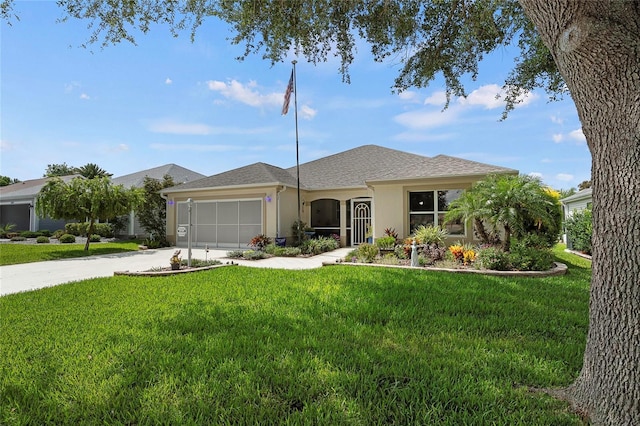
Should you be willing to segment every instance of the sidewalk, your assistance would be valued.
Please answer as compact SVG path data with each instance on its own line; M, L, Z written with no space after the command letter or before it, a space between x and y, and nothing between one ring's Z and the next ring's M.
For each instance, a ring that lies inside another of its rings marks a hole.
M170 257L177 248L173 247L163 249L139 251L87 257L4 266L0 267L0 296L24 291L28 291L91 278L112 276L115 271L142 271L157 267L168 266ZM286 269L309 269L321 267L324 262L334 262L348 253L352 248L342 248L331 252L308 258L294 258L276 257L254 261L241 260L233 259L234 263L251 267ZM215 259L219 259L224 263L230 260L225 258L227 250L210 250L206 254L204 249L192 249L192 259ZM186 249L182 249L182 259L186 258Z

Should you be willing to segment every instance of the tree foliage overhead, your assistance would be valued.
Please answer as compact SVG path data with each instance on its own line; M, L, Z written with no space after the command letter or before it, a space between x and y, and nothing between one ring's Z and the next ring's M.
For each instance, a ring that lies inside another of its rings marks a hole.
M119 2L106 2L99 0L61 0L57 2L66 12L68 17L88 20L91 34L87 43L116 44L124 40L134 43L138 34L148 32L155 23L167 24L175 36L186 30L190 31L192 39L205 18L219 18L232 26L235 32L230 42L245 46L244 57L256 53L273 63L285 60L293 51L313 63L324 62L330 54L340 58L340 71L345 81L349 82L349 67L356 55L358 39L366 40L376 61L391 61L403 65L393 87L398 90L427 86L440 72L445 79L447 98L466 95L462 80L464 76L477 77L480 60L498 47L514 43L520 47L520 53L513 70L504 83L508 111L521 100L523 94L537 87L544 87L552 97L565 92L564 84L552 56L516 0L461 0L439 1L404 0L360 0L346 1L324 0L291 0L285 1L255 0L195 1L187 2L146 0L127 3L127 8Z
M0 187L5 186L21 182L16 178L11 178L7 176L0 176Z
M102 177L111 177L112 174L103 169L96 164L92 163L88 163L85 165L74 169L75 173L76 173L88 179L92 179Z
M54 219L89 221L85 250L89 250L90 237L94 232L96 221L101 220L105 221L113 217L127 213L139 205L142 200L141 192L136 189L126 189L121 185L113 185L109 178L100 178L88 179L77 177L66 183L61 178L52 178L41 190L36 201L36 209L39 215L43 217L48 216Z

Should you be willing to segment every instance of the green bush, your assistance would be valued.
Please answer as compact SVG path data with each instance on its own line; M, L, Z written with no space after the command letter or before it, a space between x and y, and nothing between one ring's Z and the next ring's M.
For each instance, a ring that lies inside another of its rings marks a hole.
M49 230L43 229L38 231L41 235L47 237L51 237L51 231Z
M19 242L27 240L25 239L27 238L20 236L15 236L11 238L11 241L15 242Z
M50 243L50 239L48 237L44 236L40 236L38 237L37 237L36 241L38 244L45 243Z
M59 239L61 236L65 234L65 231L61 229L57 230L51 235L51 238L55 239Z
M20 236L26 238L36 238L42 235L40 232L34 231L24 231L20 233Z
M382 249L393 249L396 243L396 238L392 236L388 236L382 237L375 240L376 246Z
M65 225L66 233L71 234L77 236L86 236L89 225L89 222L83 222L81 223L69 223ZM94 233L98 234L107 238L112 238L114 235L113 226L109 223L94 223Z
M70 234L65 234L59 237L59 242L62 243L75 243L76 239L76 238L74 235Z
M476 265L481 269L495 270L502 271L510 269L509 255L499 248L494 246L490 246L485 248L481 248L476 255Z
M226 255L228 258L237 259L242 258L243 256L243 250L233 250L227 252Z
M574 212L571 217L568 218L565 223L567 238L571 245L572 249L586 253L590 255L592 251L592 211L588 209Z
M92 234L90 237L90 242L101 242L102 238L100 235L96 234Z
M321 236L316 239L311 239L304 241L300 247L302 254L315 255L334 250L338 248L339 244L335 238L329 237L325 237Z
M264 250L264 248L272 243L271 238L263 234L259 234L252 238L252 239L248 245L256 250Z
M299 247L280 247L274 244L270 244L264 248L264 252L267 254L279 257L295 257L300 255L303 253Z
M247 251L243 251L242 256L243 259L250 260L255 260L264 259L268 255L262 251L256 250L245 250Z
M361 244L347 256L347 260L352 261L354 257L356 261L362 263L373 263L375 259L378 255L378 247L374 245L366 243Z
M526 241L519 240L511 244L511 249L509 253L509 262L512 270L529 271L544 271L550 269L553 265L553 255L550 249L544 249L528 246Z

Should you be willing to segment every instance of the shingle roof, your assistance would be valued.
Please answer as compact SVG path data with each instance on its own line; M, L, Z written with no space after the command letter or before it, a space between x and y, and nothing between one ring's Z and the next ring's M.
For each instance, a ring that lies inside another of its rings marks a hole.
M171 190L179 190L233 186L265 184L283 184L291 186L297 186L297 182L296 178L283 169L264 163L260 162L218 174L195 181L172 187Z
M427 178L447 176L482 175L493 173L517 173L517 170L441 155L434 157L427 157L374 145L365 145L299 165L300 167L300 188L311 190L365 187L368 182ZM255 185L272 183L297 186L296 166L285 169L263 163L253 164L174 187L164 191L226 187Z
M306 163L300 165L300 182L310 189L342 188L349 187L359 187L366 186L365 180L378 180L391 171L403 172L407 165L427 160L427 157L374 145L365 145L359 147ZM287 169L293 176L296 172L296 166Z
M560 200L563 203L565 203L586 198L592 197L592 188L588 188L581 190L574 194L570 196Z
M46 177L44 178L34 179L16 183L8 186L0 187L0 199L4 200L11 199L17 199L34 198L51 178L52 177ZM82 177L76 174L74 175L62 176L60 177L65 183L76 177Z
M190 182L206 177L204 175L174 164L168 164L157 167L111 179L114 184L122 185L126 188L134 187L139 188L143 186L144 180L147 176L154 179L162 180L165 175L171 176L176 183Z

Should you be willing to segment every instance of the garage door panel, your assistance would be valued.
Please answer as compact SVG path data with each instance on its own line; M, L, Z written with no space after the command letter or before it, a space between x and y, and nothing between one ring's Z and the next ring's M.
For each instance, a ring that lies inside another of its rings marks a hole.
M261 233L261 225L240 225L240 245L248 245L252 238Z
M229 225L238 225L238 210L239 206L237 201L232 202L218 202L217 211L218 211L217 222L218 224Z
M259 200L253 200L249 201L239 201L239 224L247 224L254 225L261 224L262 220L261 201Z

